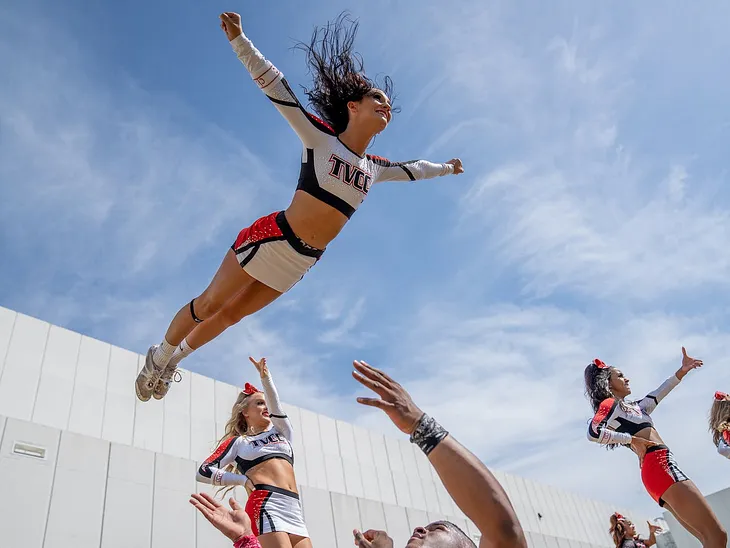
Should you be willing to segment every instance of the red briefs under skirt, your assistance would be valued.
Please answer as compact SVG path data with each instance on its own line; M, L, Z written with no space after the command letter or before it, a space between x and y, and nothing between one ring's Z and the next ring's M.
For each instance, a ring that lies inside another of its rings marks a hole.
M255 279L284 294L295 285L321 257L323 250L311 247L295 235L288 222L283 211L270 214L257 220L250 226L241 231L232 247L242 268Z
M648 448L641 467L641 473L642 481L647 491L650 495L660 506L664 506L664 501L662 497L669 487L676 483L688 480L687 476L679 469L670 450L665 445L658 445Z
M303 518L302 506L298 494L278 487L262 484L256 484L254 490L249 496L245 509L251 520L253 532L257 536L272 532L284 532L305 537L309 537Z

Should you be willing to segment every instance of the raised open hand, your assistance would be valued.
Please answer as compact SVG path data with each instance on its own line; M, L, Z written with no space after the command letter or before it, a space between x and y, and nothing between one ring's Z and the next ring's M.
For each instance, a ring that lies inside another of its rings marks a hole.
M190 503L217 529L233 542L244 536L253 534L250 519L246 512L238 503L234 498L229 499L230 510L206 493L191 494Z
M251 357L248 358L256 368L261 378L268 376L269 373L265 356L258 361Z
M682 352L683 356L682 363L680 370L683 374L686 374L693 369L701 367L703 364L702 360L696 359L688 356L684 347L682 347Z
M423 413L414 403L409 395L401 385L392 379L388 375L364 362L355 360L353 364L356 370L351 373L357 381L374 391L381 398L369 398L360 397L356 400L362 404L382 409L400 430L409 435L413 433Z
M652 522L647 521L647 523L649 528L650 534L654 534L663 532L663 530L660 526L650 523Z

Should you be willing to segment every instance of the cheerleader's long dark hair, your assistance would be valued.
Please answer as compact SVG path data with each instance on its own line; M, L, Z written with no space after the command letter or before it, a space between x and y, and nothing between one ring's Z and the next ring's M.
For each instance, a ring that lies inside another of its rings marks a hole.
M388 75L384 78L381 86L364 74L364 64L361 56L353 50L359 24L357 20L353 20L348 12L342 12L335 21L329 22L324 26L315 28L309 44L301 42L294 47L305 52L310 73L313 77L313 88L304 90L314 111L333 128L336 134L344 133L349 121L348 102L361 100L372 90L377 87L387 95L392 103L393 83Z
M610 522L611 526L609 531L616 548L621 548L625 539L626 539L627 525L623 517L619 513L614 513L610 518Z
M604 400L615 397L610 390L610 377L613 368L607 366L597 359L586 367L584 372L585 390L585 394L589 400L593 409L595 414ZM607 449L614 449L620 444L606 444ZM623 406L623 400L618 404Z
M585 389L585 393L591 403L594 413L597 412L602 402L607 399L614 397L610 390L609 386L612 367L599 367L595 362L599 360L595 360L586 367L584 373Z

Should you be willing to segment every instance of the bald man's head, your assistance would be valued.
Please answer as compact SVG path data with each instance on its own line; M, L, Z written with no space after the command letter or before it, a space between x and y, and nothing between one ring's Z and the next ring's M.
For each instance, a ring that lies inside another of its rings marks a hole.
M406 548L476 548L475 544L469 536L460 528L454 523L447 521L436 521L424 527L417 527L414 531L412 536L406 546Z

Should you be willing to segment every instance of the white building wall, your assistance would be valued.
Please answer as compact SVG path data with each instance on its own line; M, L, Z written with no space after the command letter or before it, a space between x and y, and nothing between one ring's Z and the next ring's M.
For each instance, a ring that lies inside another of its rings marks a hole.
M0 546L11 548L75 548L88 546L108 548L218 547L230 545L187 504L189 493L211 489L194 481L197 464L209 455L222 433L239 388L187 371L163 401L138 402L132 384L144 357L0 307L0 493ZM449 519L478 539L477 527L456 507L424 455L403 438L392 438L290 405L284 406L295 427L295 467L307 524L316 548L350 548L352 528L387 528L397 546L404 545L414 527L438 519ZM644 516L496 470L496 474L515 506L532 548L586 548L613 545L607 533L608 516L616 510L631 516L637 524L646 524ZM44 449L43 458L16 453L18 441ZM245 500L245 490L238 489L235 497Z

